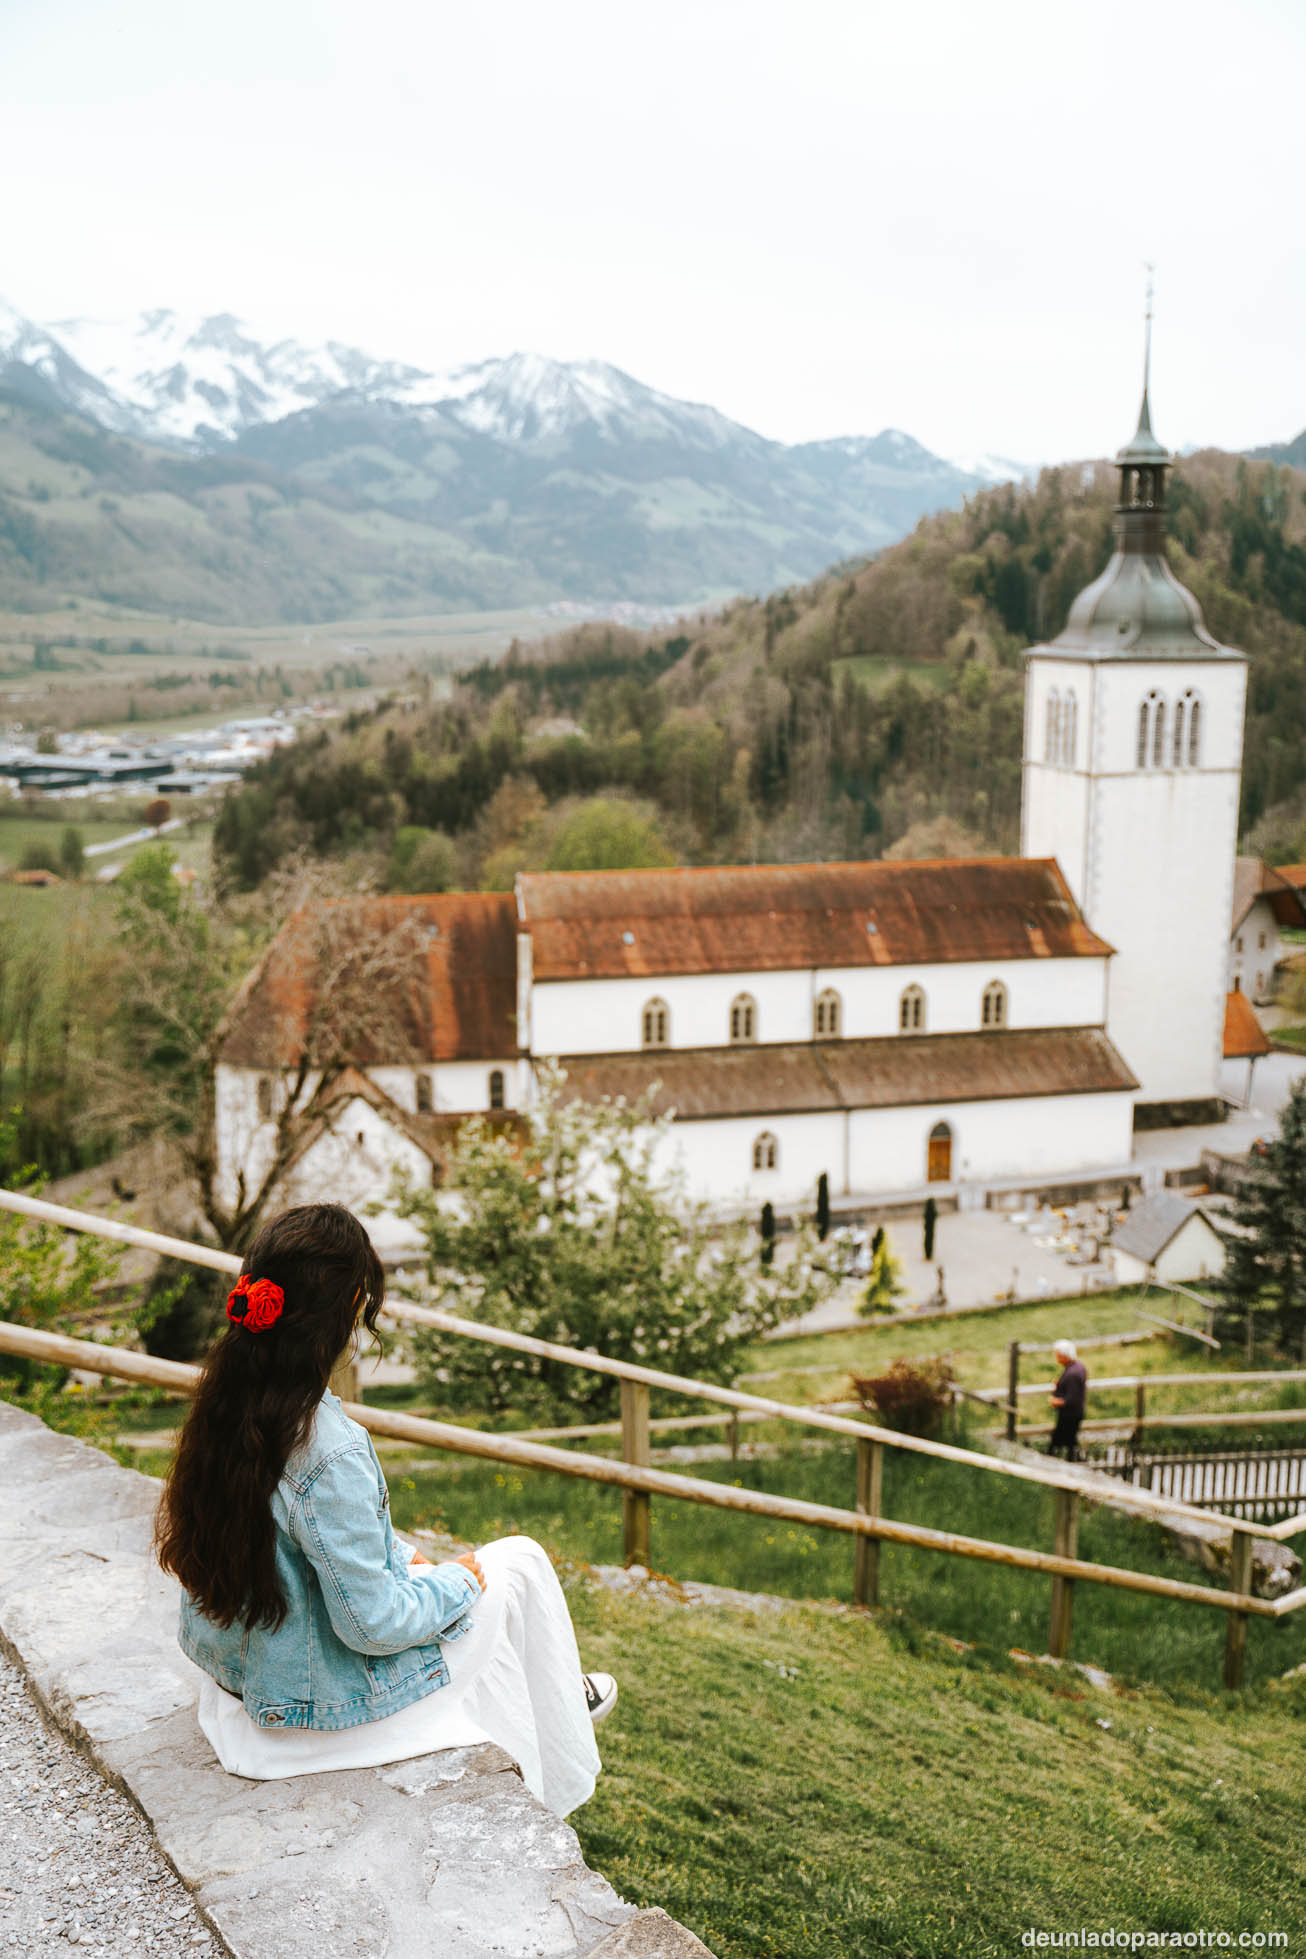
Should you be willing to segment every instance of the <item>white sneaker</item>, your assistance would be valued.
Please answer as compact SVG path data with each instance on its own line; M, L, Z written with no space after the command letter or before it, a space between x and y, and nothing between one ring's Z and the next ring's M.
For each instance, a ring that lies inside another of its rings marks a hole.
M598 1672L581 1675L591 1720L596 1726L604 1720L616 1704L618 1696L618 1686L614 1677L607 1673Z

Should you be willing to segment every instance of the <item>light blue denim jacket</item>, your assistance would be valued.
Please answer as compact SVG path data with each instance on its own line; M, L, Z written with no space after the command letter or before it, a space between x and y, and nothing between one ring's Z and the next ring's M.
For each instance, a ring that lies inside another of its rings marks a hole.
M184 1653L238 1698L259 1727L336 1731L379 1719L446 1685L449 1675L440 1644L470 1630L469 1609L480 1589L465 1566L445 1563L409 1576L407 1551L393 1538L386 1484L370 1438L328 1390L317 1410L307 1441L291 1455L272 1498L277 1575L289 1610L280 1628L217 1627L184 1592L178 1637Z

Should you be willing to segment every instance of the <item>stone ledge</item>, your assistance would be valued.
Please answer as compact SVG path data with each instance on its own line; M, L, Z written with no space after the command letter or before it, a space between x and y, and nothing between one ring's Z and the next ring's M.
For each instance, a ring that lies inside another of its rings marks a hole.
M176 1645L177 1587L154 1563L150 1544L158 1483L0 1401L0 1639L25 1670L49 1716L143 1812L165 1854L233 1959L320 1959L323 1952L406 1959L633 1959L694 1959L708 1948L660 1911L636 1911L585 1865L575 1833L528 1794L512 1761L493 1745L447 1751L384 1767L256 1783L222 1772L194 1717L201 1676Z

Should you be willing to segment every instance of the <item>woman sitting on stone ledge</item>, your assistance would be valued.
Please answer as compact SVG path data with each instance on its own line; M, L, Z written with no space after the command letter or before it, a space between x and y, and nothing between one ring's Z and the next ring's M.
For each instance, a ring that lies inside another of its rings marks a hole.
M373 1332L384 1297L384 1271L361 1223L340 1205L316 1204L288 1210L261 1230L227 1303L230 1324L209 1354L160 1505L155 1537L160 1561L184 1586L179 1635L182 1650L204 1670L198 1721L226 1771L258 1780L376 1765L490 1739L516 1759L528 1788L561 1817L591 1797L600 1765L591 1726L616 1702L611 1676L582 1674L566 1601L546 1553L528 1537L506 1537L452 1562L434 1565L394 1538L384 1477L369 1437L326 1385L360 1324Z

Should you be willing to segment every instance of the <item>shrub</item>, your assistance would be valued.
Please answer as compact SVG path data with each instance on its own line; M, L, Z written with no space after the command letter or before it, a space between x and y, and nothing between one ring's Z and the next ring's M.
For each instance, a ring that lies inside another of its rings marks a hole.
M890 1247L882 1227L878 1227L872 1243L870 1274L858 1306L859 1313L864 1317L893 1311L897 1300L905 1295L906 1289L902 1275L902 1264Z
M905 1433L927 1438L937 1436L950 1405L954 1375L949 1361L939 1356L915 1362L899 1359L878 1376L851 1376L851 1387L863 1407L874 1414L883 1426Z

